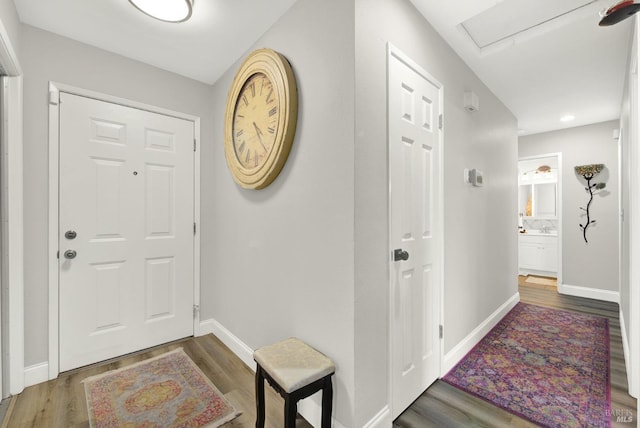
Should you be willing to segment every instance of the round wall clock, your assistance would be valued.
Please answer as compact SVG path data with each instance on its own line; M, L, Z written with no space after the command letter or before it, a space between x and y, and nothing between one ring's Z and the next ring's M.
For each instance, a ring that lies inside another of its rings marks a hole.
M227 100L225 120L225 154L228 166L235 181L244 188L259 189L266 187L277 177L286 161L295 135L298 108L296 82L289 62L280 54L270 49L260 49L251 53L242 64L233 81Z

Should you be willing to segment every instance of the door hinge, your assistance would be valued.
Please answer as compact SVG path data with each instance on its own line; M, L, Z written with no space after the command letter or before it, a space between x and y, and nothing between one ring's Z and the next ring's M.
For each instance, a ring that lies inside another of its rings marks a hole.
M60 255L60 251L58 249L57 254L57 259L61 258L59 257Z
M439 338L442 339L443 337L443 325L439 325Z
M58 105L59 103L59 92L57 91L52 90L50 91L49 92L49 103L52 105Z
M438 121L439 123L438 125L440 130L444 129L443 128L443 114L440 114L439 117Z
M194 221L193 227L193 231L194 235L196 235L196 231L197 229L196 224Z
M196 152L197 148L197 143L196 139L194 139L193 144L193 151Z
M193 318L196 319L198 315L200 309L199 305L195 305L194 303L193 308Z

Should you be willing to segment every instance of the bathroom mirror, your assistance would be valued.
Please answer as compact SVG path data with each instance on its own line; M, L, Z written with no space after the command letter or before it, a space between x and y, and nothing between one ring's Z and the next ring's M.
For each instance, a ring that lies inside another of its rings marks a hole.
M535 184L534 190L535 196L535 217L556 217L556 183L546 183L544 184Z
M557 184L555 183L543 183L525 184L519 186L519 211L524 217L553 218L557 217L557 199L556 190Z

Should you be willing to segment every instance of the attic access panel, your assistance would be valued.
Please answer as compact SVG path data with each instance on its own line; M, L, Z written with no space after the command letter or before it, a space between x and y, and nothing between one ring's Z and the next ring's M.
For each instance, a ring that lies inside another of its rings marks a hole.
M595 2L597 0L505 0L465 21L461 25L465 29L477 46L481 49L562 16Z

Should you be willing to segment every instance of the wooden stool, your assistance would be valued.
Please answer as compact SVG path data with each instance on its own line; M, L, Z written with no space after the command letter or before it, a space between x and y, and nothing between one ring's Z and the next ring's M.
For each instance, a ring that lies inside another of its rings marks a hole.
M284 398L285 404L284 414L285 428L294 428L297 412L297 402L302 399L322 390L322 428L331 428L332 400L333 396L331 376L335 373L335 366L332 360L300 340L295 338L290 338L285 340L259 349L254 352L254 359L257 363L256 378L256 405L257 411L256 428L263 428L265 423L265 412L264 379Z

